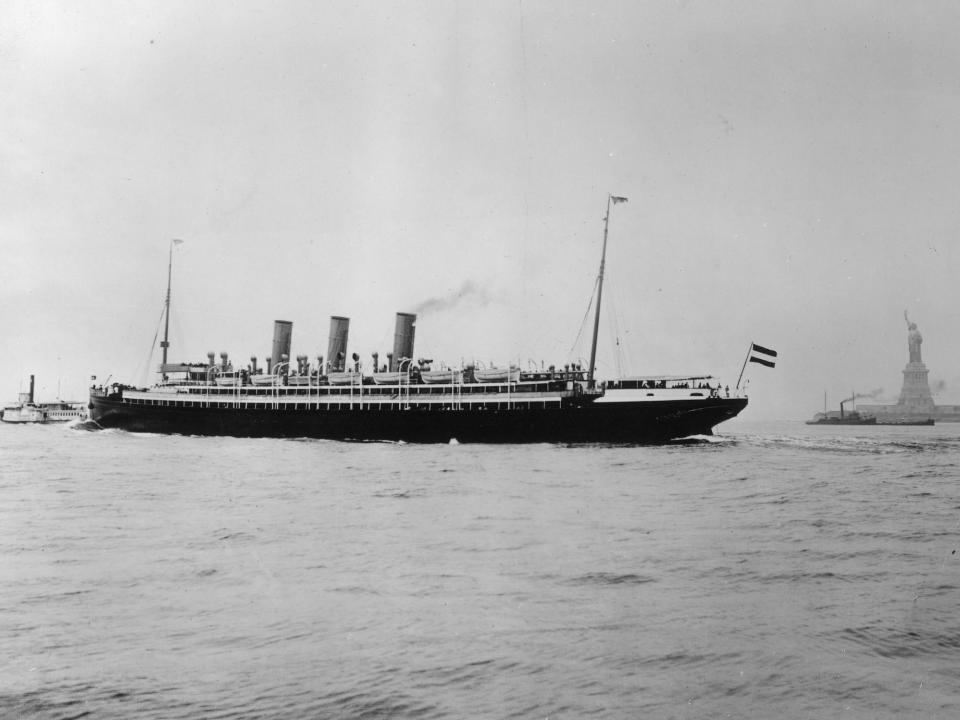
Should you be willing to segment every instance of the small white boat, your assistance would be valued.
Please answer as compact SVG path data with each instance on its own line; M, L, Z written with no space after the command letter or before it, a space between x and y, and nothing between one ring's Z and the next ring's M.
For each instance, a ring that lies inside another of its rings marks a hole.
M86 420L88 416L86 404L73 402L58 401L51 403L41 403L40 405L46 413L46 422L50 423L59 422L67 422L75 420Z
M251 385L259 386L271 386L281 384L277 375L258 374L250 376Z
M347 385L360 385L362 381L362 374L354 371L344 371L342 372L332 372L327 375L327 379L330 385L344 386Z
M12 405L5 408L0 413L0 420L7 423L45 423L47 420L47 413L45 409L32 403L23 403L16 405Z
M446 369L445 370L425 371L421 371L421 378L425 384L457 384L462 382L462 374L460 370Z
M308 386L315 383L311 383L311 377L308 375L293 375L287 377L287 385L294 386Z
M237 374L225 374L216 376L214 381L217 386L226 386L230 387L242 384L242 378Z
M0 410L0 421L7 423L45 423L66 422L72 420L84 420L88 417L86 404L57 400L56 402L38 403L34 399L34 376L31 374L29 391L20 393L18 402L7 406Z
M492 368L485 369L474 368L474 376L477 383L498 383L515 382L519 381L520 375L520 370L518 367L504 368Z
M372 377L375 384L380 385L392 385L409 384L409 372L382 372L373 374Z

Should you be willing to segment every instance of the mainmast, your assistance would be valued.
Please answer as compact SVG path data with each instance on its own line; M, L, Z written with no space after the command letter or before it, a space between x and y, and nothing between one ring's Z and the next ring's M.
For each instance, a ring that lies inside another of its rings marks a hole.
M597 300L595 314L595 319L592 338L590 360L588 372L588 383L592 388L594 381L595 362L600 318L600 313L607 241L611 203L616 204L620 202L626 202L628 198L609 195L606 213L604 220L604 231L602 253L597 284Z
M179 239L172 239L169 248L168 271L168 284L165 303L165 322L164 337L161 343L162 355L161 374L163 379L166 380L167 376L165 368L167 364L169 343L168 337L169 327L172 269L172 251L174 246L182 243L183 241Z

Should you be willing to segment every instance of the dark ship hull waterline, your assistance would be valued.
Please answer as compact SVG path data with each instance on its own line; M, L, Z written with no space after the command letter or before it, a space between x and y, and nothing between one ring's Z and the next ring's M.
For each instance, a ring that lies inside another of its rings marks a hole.
M272 352L264 369L258 369L255 357L245 369L235 370L223 352L219 364L209 352L207 364L167 364L167 330L162 343L161 383L147 389L118 384L90 388L90 417L99 427L139 432L250 437L294 437L365 441L525 443L529 442L648 443L712 434L714 426L735 416L746 407L748 398L724 391L706 375L639 377L601 383L594 380L597 336L610 206L626 199L608 196L589 369L576 365L531 372L474 368L431 370L430 360L413 361L414 314L398 313L393 351L383 367L374 354L371 372L364 372L356 353L351 364L347 355L348 318L332 316L326 364L321 356L313 366L306 356L297 356L295 371L290 356L292 322L275 321ZM171 241L165 319L169 325L169 282L173 245Z
M821 417L814 420L806 421L806 425L878 425L876 418L872 416L863 416L858 413L854 412L842 417Z
M523 381L498 385L366 387L349 389L320 386L307 392L298 387L278 387L274 391L252 388L245 394L200 387L181 388L182 393L124 388L91 391L91 417L100 427L142 432L251 437L294 437L421 442L593 442L624 443L658 442L695 435L709 435L718 423L736 416L747 404L747 398L691 397L688 389L665 388L654 391L661 397L634 401L617 399L617 395L631 390L585 390L580 380L571 389L549 390L557 381Z

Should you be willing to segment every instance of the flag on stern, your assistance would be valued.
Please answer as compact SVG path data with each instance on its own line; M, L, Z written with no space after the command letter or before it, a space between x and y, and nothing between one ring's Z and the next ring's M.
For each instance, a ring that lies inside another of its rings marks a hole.
M628 198L624 197L615 196L611 196L611 201L615 204L628 201Z
M763 365L771 368L775 368L775 361L771 358L776 358L778 354L775 350L769 349L765 347L752 343L751 351L749 361Z

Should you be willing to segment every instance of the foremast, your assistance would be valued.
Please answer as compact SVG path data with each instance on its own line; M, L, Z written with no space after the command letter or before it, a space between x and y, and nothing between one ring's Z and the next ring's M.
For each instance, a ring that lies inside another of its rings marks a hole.
M168 283L165 301L165 306L164 313L165 319L164 336L161 342L162 353L161 368L161 375L163 380L167 380L166 368L168 357L169 339L168 341L169 329L171 290L172 270L172 253L174 246L182 243L183 241L179 239L171 239L169 247L168 268Z

